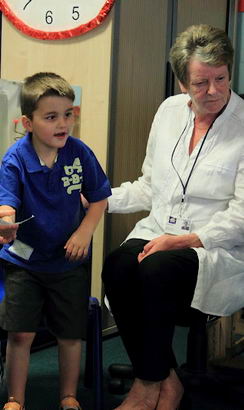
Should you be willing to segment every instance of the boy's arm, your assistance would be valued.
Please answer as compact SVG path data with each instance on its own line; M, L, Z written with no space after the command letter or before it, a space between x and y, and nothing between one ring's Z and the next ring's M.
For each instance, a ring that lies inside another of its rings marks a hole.
M107 207L107 199L96 202L90 203L89 207L85 216L77 230L74 232L66 243L64 247L66 250L66 257L71 260L77 260L83 257L87 256L88 251L91 240L94 232L103 214Z
M4 221L8 222L9 224L10 225L3 224L2 225L0 221L0 244L8 243L16 239L16 234L18 227L18 225L14 223L15 221L15 209L10 206L6 205L1 205L0 208L0 218Z

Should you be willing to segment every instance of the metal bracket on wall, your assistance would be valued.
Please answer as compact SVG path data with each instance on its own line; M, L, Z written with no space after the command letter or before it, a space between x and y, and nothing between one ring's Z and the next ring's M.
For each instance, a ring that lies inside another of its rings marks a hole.
M234 49L236 49L237 35L237 26L238 8L239 0L228 0L227 4L226 23L226 31L233 45ZM232 83L234 84L235 82L235 58L232 70Z
M171 66L169 62L169 55L170 49L174 42L176 37L177 29L177 18L178 4L178 0L169 0L168 3L168 18L167 20L172 24L168 24L167 31L167 41L166 45L167 49L166 54L166 77L165 94L165 98L174 95L174 86L175 82L174 78L174 74L172 70Z

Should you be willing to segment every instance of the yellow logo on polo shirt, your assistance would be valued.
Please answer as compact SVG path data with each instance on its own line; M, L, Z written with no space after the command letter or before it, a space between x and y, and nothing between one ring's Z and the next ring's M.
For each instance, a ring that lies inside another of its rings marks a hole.
M65 188L67 187L67 193L70 195L74 190L78 190L81 191L83 177L82 174L82 168L79 157L74 159L73 165L68 166L64 166L65 175L67 176L63 177L62 176L62 180Z

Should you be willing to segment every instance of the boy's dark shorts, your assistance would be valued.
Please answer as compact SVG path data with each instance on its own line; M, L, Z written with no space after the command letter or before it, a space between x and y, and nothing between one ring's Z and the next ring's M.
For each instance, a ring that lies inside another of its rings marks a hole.
M57 338L64 339L77 339L85 337L90 286L89 264L84 264L67 272L50 274L30 271L10 263L3 261L4 275L5 296L3 301L0 305L0 326L5 330L13 332L36 332L40 326L41 320L44 318L48 328Z

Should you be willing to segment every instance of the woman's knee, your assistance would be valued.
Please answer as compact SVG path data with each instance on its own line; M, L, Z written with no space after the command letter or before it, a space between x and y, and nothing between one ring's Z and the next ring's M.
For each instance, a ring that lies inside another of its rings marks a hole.
M105 283L106 283L106 280L113 274L116 269L117 262L116 253L117 255L117 250L115 250L106 257L104 263L102 273L102 278Z
M191 249L182 250L168 251L159 251L144 258L140 264L139 271L141 282L146 286L163 286L164 289L177 289L176 283L179 289L186 284L194 288L196 282L198 267L198 261L197 256L195 256Z
M158 251L144 258L140 264L139 271L140 280L144 283L149 283L152 287L154 283L157 286L159 283L167 285L173 284L174 285L178 275L177 269L173 255L167 252L162 251Z
M104 263L102 274L102 278L105 284L110 283L116 282L115 283L121 282L122 283L127 281L127 276L129 276L132 274L130 272L136 269L138 264L137 260L137 256L129 254L126 250L122 247L117 249L107 256Z

